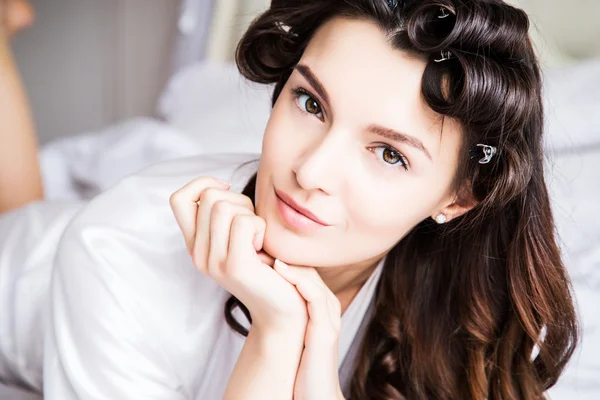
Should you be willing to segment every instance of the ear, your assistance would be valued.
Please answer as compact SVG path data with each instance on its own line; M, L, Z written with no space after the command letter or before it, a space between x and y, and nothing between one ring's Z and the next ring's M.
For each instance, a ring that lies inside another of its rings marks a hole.
M436 222L441 223L448 222L464 214L476 206L479 202L473 194L470 182L463 185L451 199L447 203L447 204L437 211L432 217Z

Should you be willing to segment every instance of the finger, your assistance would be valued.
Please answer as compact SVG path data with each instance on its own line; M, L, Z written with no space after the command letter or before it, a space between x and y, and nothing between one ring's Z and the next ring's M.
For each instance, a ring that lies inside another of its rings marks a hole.
M315 280L310 271L302 271L303 267L291 267L277 259L276 258L274 267L284 278L294 285L298 291L306 301L310 319L316 326L328 326L337 330L337 326L336 319L339 318L339 314L335 308L335 302L339 303L336 297L322 281L319 276L319 280Z
M253 215L252 212L242 205L231 203L225 200L219 200L213 206L210 217L210 224L208 237L209 239L209 246L207 263L209 271L221 271L225 266L228 254L231 227L234 217L238 215Z
M236 215L233 220L231 229L229 246L228 263L235 265L239 265L248 262L249 257L255 256L262 247L266 228L266 224L265 220L255 215Z
M308 279L311 279L318 286L324 290L327 295L328 307L330 314L331 320L335 322L334 327L338 327L341 322L341 313L342 309L341 304L338 298L329 288L325 283L318 272L315 268L293 266L283 263L293 272L295 271Z
M169 201L175 217L185 239L187 248L190 253L192 249L196 232L196 223L198 211L198 203L201 193L209 187L220 188L224 190L229 188L229 185L214 178L210 177L201 177L195 179L182 187L171 195Z
M263 250L261 250L257 252L258 255L260 260L265 264L271 267L273 267L273 266L275 259Z
M313 280L317 285L325 290L329 294L334 297L335 296L324 282L319 274L315 268L298 266L292 265L287 264L280 260L279 261L281 266L289 268L288 276L292 279L298 279L298 277L302 277Z
M238 205L246 209L250 214L254 214L254 208L250 199L242 194L229 192L224 190L212 188L208 188L201 193L198 205L198 213L196 219L196 233L193 239L193 256L198 262L208 264L211 222L211 217L216 203L224 201L228 203ZM232 220L229 220L228 226L230 229ZM227 239L230 237L227 234Z

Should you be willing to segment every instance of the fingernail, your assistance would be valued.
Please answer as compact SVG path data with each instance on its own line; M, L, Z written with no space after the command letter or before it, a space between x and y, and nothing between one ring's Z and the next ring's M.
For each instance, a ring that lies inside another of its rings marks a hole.
M258 235L254 237L253 242L254 249L257 251L261 250L263 246L263 241L264 239L259 235Z
M228 182L218 178L214 178L221 183L225 184L224 185L230 186L232 185Z
M275 263L274 261L275 266L280 268L284 269L288 267L287 265L278 259L275 259Z

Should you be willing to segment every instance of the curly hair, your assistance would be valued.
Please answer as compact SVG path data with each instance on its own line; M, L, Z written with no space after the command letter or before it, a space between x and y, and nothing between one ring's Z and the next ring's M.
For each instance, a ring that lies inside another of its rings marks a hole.
M334 16L375 22L389 39L391 46L426 61L421 90L424 99L433 111L460 121L465 138L456 179L458 187L468 187L479 204L462 216L440 226L428 218L417 225L388 253L375 298L375 311L369 323L354 370L350 391L351 399L542 399L546 390L555 384L578 342L579 329L571 295L570 283L556 240L555 227L544 177L542 84L538 62L528 33L529 23L526 13L499 0L321 0L317 1L273 0L270 8L254 20L237 46L236 61L241 74L251 81L274 85L273 105L316 30ZM499 156L484 165L470 159L469 150L479 142L497 146ZM246 336L248 332L231 315L237 306L250 318L247 308L232 295L225 307L226 320L233 329ZM254 200L256 174L242 192ZM452 54L446 62L435 62L442 51ZM438 18L441 9L447 17Z

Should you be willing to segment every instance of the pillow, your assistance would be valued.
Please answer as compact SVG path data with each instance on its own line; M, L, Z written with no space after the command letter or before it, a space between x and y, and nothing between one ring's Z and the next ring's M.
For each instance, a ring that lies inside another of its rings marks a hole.
M586 284L595 285L600 292L600 225L597 218L598 202L600 198L600 187L594 183L600 182L600 170L597 166L600 159L600 148L584 152L576 152L550 156L546 172L546 177L560 243L571 273L574 279Z
M556 386L549 391L550 397L558 399L567 398L596 399L600 398L600 385L598 378L600 371L600 314L597 307L600 302L600 225L596 216L600 189L595 183L600 181L600 170L597 166L600 159L600 148L589 147L586 151L578 151L564 152L550 157L551 163L546 171L549 191L563 258L571 278L577 311L581 321L581 343Z
M600 59L592 59L570 66L548 69L544 74L544 96L546 119L546 147L554 150L563 151L567 149L574 149L585 148L592 145L600 145Z
M40 163L46 199L87 199L112 186L127 175L153 164L170 159L207 153L190 135L183 133L160 121L148 118L133 118L97 131L83 133L72 137L58 138L44 145L40 151Z
M190 134L197 140L205 153L261 153L262 138L271 110L271 86L252 83L242 77L234 64L211 61L204 61L190 66L175 74L169 82L166 89L159 100L158 113L174 128Z

